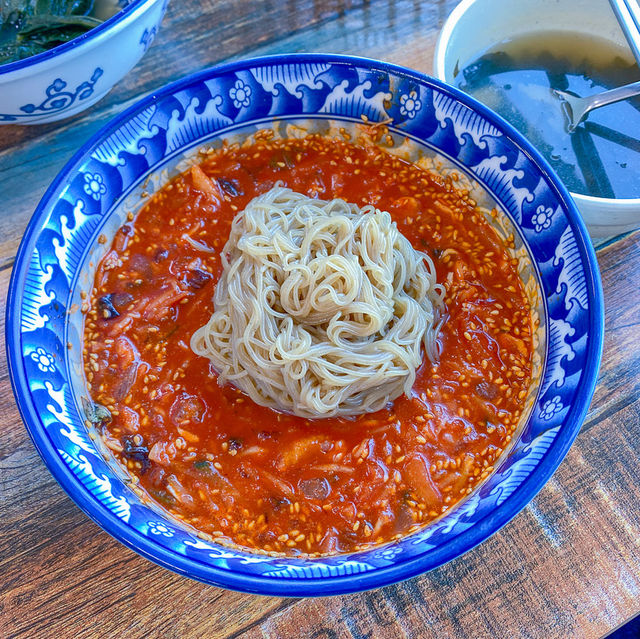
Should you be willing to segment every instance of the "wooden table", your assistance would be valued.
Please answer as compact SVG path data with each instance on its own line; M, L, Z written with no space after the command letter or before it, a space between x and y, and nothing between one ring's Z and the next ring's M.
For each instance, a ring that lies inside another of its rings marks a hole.
M640 611L640 232L601 243L598 252L607 309L604 357L595 397L581 433L559 470L528 508L491 539L448 565L405 583L363 594L320 599L279 599L238 594L192 582L153 565L117 543L77 509L48 473L25 432L13 399L4 356L0 366L0 637L149 638L375 638L598 638ZM277 52L319 51L355 54L391 61L430 73L436 34L457 0L424 1L396 0L302 0L255 2L248 0L172 0L161 31L142 62L99 104L74 119L58 124L28 127L0 126L0 284L4 300L16 249L29 218L48 184L80 145L111 118L147 92L184 75L223 60Z

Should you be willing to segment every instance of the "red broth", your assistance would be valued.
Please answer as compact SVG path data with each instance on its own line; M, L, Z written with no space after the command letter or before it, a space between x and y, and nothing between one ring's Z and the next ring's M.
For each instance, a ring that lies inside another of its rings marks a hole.
M353 551L401 537L440 516L487 477L517 426L531 380L532 323L530 310L514 260L465 192L456 189L454 182L396 158L374 145L357 146L344 140L311 136L301 140L272 141L266 133L250 146L228 146L206 155L203 163L170 181L120 230L98 268L92 298L85 300L85 368L91 397L107 410L91 415L105 441L144 492L174 516L209 536L247 548L279 553L312 555ZM219 254L229 234L232 218L253 198L279 181L299 192L325 199L337 197L389 211L403 234L435 261L439 281L445 284L448 319L441 332L442 354L438 364L423 363L410 397L402 396L384 410L355 418L305 419L258 406L231 386L220 387L207 359L196 356L189 347L191 335L211 317L214 287L221 271Z

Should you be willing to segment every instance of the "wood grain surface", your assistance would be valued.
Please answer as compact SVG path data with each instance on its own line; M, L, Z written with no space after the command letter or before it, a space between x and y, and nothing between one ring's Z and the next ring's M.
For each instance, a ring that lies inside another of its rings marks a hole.
M318 599L277 599L234 593L192 582L154 565L117 543L84 515L62 491L45 468L26 433L13 400L3 348L0 367L0 638L241 638L466 639L502 638L597 639L640 611L640 232L605 243L598 252L606 303L605 350L596 393L582 431L559 470L531 504L497 534L462 557L437 570L401 584L361 594ZM163 26L143 61L99 104L69 121L34 127L0 126L0 288L4 305L13 260L25 226L49 183L78 147L111 118L140 97L169 81L224 60L278 52L321 51L355 54L387 60L430 72L437 31L456 2L301 0L254 2L250 0L171 0Z

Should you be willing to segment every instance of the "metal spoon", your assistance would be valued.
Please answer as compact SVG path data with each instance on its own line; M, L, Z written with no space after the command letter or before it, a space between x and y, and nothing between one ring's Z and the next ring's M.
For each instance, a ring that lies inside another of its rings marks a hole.
M552 93L560 99L562 108L566 118L567 129L569 133L572 133L578 125L586 116L590 111L606 105L630 98L640 94L640 81L629 84L587 97L580 97L563 91L552 89Z
M557 90L552 90L553 94L561 100L561 105L566 118L567 130L571 134L591 110L640 94L640 82L636 82L589 97L581 98L569 93ZM637 62L640 66L640 7L637 0L609 0L611 6Z

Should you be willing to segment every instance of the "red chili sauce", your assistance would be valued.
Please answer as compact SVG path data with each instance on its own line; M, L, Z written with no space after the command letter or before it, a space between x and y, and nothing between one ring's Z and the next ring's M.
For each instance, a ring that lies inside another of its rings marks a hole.
M444 178L396 158L375 145L357 146L343 140L311 136L301 140L274 141L266 133L250 146L234 145L203 155L204 162L167 183L116 235L111 248L98 267L92 297L85 302L85 368L92 400L109 410L92 412L104 440L144 492L179 519L209 536L244 547L279 553L312 555L353 551L398 538L435 519L475 488L490 472L517 426L531 379L532 319L516 264L466 192L455 188L455 177ZM411 397L402 396L385 410L351 419L339 418L308 420L259 406L230 386L220 387L207 359L194 355L189 346L193 332L207 322L213 310L212 295L221 270L219 254L228 237L233 217L254 197L270 189L278 181L299 192L324 199L337 198L389 211L404 236L434 259L439 282L445 284L448 319L441 332L442 355L435 366L426 361L419 372Z

